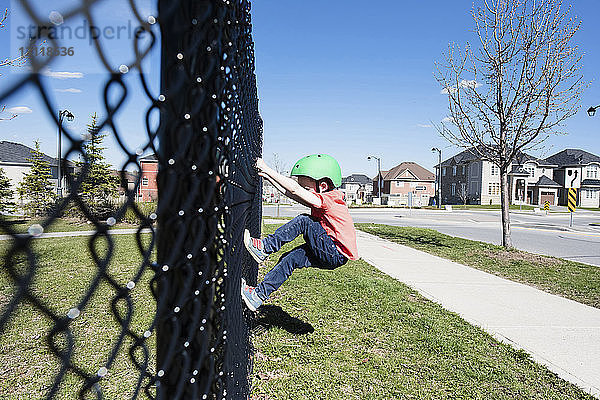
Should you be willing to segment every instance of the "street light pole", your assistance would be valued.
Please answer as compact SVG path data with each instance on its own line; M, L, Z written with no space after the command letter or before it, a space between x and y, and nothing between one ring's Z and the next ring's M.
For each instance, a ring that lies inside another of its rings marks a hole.
M438 208L441 208L441 201L442 181L442 165L441 167L442 159L442 153L441 149L433 147L431 152L436 151L438 152L438 170L437 168L438 177L437 182L438 180Z
M600 105L594 107L590 107L587 111L588 115L591 117L593 117L595 114L598 108L600 108Z
M66 110L59 111L58 137L57 152L57 162L58 160L57 169L57 189L56 189L58 197L62 197L62 185L61 162L62 148L61 144L62 130L62 123L65 116L70 122L74 119L74 115L70 111L65 109Z
M380 164L381 160L379 157L373 156L368 156L367 159L369 160L373 159L377 160L378 170L378 193L380 200L380 205L382 205L382 180Z

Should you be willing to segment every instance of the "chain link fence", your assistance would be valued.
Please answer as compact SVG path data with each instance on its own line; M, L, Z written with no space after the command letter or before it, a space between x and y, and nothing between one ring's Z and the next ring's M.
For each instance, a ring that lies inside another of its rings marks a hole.
M83 167L67 177L70 190L40 225L31 227L26 235L18 233L5 217L0 217L0 230L11 237L0 244L2 263L0 279L0 330L2 362L15 364L4 368L14 386L29 383L36 389L30 393L4 384L2 398L35 398L228 399L249 398L253 353L249 335L253 317L241 303L240 278L256 285L257 265L246 252L242 242L243 231L248 228L253 236L260 235L261 201L260 181L253 166L262 149L262 120L259 116L249 0L158 0L158 16L144 16L134 0L126 3L144 33L132 41L136 59L115 69L105 56L102 41L94 38L94 48L106 71L97 87L104 97L104 109L97 129L110 131L127 160L120 170L136 169L136 186L125 191L126 202L109 219L101 221L78 190L90 169L90 162L82 148L85 139L65 128L66 154L62 160L62 170L67 170L68 160L78 156L84 160ZM42 70L53 63L53 58L29 57L30 71L0 95L1 103L34 89L58 128L58 107L53 102ZM152 151L158 161L158 205L155 213L142 212L136 198L141 178L140 156ZM64 210L74 206L90 221L93 233L82 238L44 239L39 235L57 222ZM133 151L126 144L118 122L125 118L145 118L147 131L143 142ZM134 70L136 83L142 89L149 103L144 115L120 115L132 87L131 77ZM143 68L145 58L160 46L160 91L155 94ZM93 24L95 1L89 0L62 12L65 21L83 16ZM115 235L112 226L133 212L141 221L132 235ZM33 1L20 2L33 25L44 25ZM21 332L32 326L37 335L29 342ZM67 290L57 290L57 280L68 279ZM57 38L39 37L56 47L61 47ZM154 115L159 115L159 124L151 123Z

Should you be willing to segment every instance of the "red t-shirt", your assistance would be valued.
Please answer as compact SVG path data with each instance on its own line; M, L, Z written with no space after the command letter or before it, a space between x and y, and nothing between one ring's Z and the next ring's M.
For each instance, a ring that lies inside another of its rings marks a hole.
M350 260L355 260L359 259L356 241L356 234L351 216L347 207L344 201L344 193L338 190L320 193L310 190L321 199L322 203L320 208L311 207L311 213L312 217L319 221L327 233L333 240L340 252Z

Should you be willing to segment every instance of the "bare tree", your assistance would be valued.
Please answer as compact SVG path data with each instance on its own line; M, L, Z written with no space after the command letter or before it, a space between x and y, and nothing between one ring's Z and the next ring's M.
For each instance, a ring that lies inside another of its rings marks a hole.
M563 122L577 112L581 93L586 86L580 71L581 56L572 40L581 23L571 15L571 6L563 6L563 0L480 0L480 6L474 5L472 11L477 39L476 46L468 45L463 49L452 43L442 62L436 64L437 69L435 76L449 100L449 117L436 127L442 136L458 147L473 149L477 156L498 166L500 171L502 211L503 247L512 247L510 232L508 174L514 159L521 152L540 148L549 135L559 133Z
M27 60L29 54L29 50L22 55L15 58L8 57L5 59L0 59L0 67L18 66L22 66ZM0 29L6 28L5 24L9 14L9 12L6 8L3 15L0 19ZM0 117L0 121L10 120L16 118L18 115L12 112L11 115L7 117ZM6 109L6 105L0 105L0 113L3 113ZM1 72L0 76L2 76Z
M467 188L467 184L465 183L459 182L460 187L459 187L457 192L458 196L461 200L463 203L464 208L466 208L466 205L469 198L469 194Z
M271 160L271 164L274 170L281 174L288 173L288 164L283 161L279 156L278 153L273 153L272 156Z

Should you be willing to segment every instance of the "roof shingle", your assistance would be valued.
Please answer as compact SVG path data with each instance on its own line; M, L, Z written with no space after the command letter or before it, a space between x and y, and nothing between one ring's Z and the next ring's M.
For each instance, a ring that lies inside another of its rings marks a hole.
M33 149L20 143L5 141L0 141L0 163L32 164L28 159L31 159ZM57 159L42 153L44 161L48 162L50 166L57 166ZM67 161L68 166L75 166L71 161Z
M547 163L558 165L559 169L565 166L584 165L589 164L593 162L600 163L600 157L586 151L578 149L566 149L545 159Z

